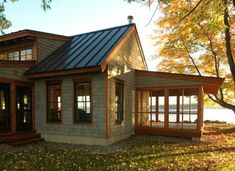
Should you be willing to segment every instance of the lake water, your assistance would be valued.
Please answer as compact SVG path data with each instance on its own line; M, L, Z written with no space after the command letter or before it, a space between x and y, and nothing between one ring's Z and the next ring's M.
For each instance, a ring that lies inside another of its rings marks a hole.
M204 108L204 120L213 120L224 121L228 123L232 123L235 124L235 115L232 110L225 109L221 108L212 109L208 108Z

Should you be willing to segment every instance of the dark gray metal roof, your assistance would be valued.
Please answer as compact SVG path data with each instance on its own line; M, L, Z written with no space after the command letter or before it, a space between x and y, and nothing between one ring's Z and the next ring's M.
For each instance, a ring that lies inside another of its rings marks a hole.
M111 28L92 32L82 34L71 37L69 41L59 48L54 52L38 64L28 70L25 74L29 74L45 72L50 72L68 70L83 68L94 67L99 66L105 61L108 56L112 51L125 36L135 24L130 24Z

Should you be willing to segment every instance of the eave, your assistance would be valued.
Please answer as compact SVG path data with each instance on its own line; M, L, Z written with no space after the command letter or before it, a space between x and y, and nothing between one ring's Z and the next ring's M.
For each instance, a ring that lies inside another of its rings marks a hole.
M26 73L24 74L26 77L30 79L41 78L49 77L62 76L77 74L88 73L98 72L102 72L101 66L95 66L95 67L79 68L78 69L66 70L54 71L46 72L32 73L28 73L30 74Z
M161 72L147 71L139 70L135 70L135 74L141 76L145 76L162 78L179 80L192 81L196 83L195 85L199 85L203 86L204 93L207 94L216 94L223 83L224 82L224 78L209 77L203 76L191 75L181 74L169 73Z
M54 34L50 33L43 32L31 30L20 30L22 31L15 32L0 36L1 37L0 42L0 43L6 41L22 38L28 37L31 38L37 37L38 38L42 38L55 40L68 41L69 39L69 37L61 35Z

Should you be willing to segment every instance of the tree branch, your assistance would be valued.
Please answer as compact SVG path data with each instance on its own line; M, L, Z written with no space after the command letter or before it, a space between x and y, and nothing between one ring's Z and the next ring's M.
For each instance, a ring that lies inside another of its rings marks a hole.
M197 8L200 4L201 2L202 4L202 0L199 0L195 7L187 13L184 17L180 19L180 22L193 13Z
M191 60L198 74L201 76L200 70L198 68L193 58L190 54L190 53L187 48L184 42L182 37L180 36L181 41L184 47L187 52L188 56Z

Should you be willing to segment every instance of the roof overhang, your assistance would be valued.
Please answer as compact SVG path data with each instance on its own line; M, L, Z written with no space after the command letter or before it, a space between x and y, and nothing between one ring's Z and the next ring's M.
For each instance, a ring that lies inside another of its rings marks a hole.
M29 73L24 73L25 76L30 79L43 78L50 77L61 76L77 74L85 73L102 72L102 70L101 66L97 66L93 67L81 68L69 70L64 70L48 72Z
M209 77L203 76L192 75L180 74L171 73L161 72L149 71L139 70L135 70L135 74L141 76L155 77L168 79L183 80L187 81L191 81L195 82L195 85L193 86L198 85L203 86L204 93L207 94L216 94L223 83L224 82L224 78Z
M23 39L27 38L28 39L32 39L36 37L41 38L57 40L65 41L69 40L69 37L61 35L49 33L37 31L31 30L23 30L15 32L0 36L1 37L0 42L0 43L3 42L16 39Z

